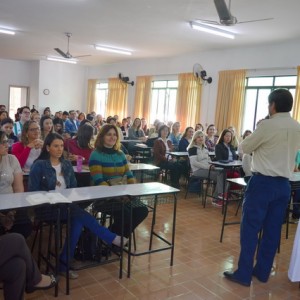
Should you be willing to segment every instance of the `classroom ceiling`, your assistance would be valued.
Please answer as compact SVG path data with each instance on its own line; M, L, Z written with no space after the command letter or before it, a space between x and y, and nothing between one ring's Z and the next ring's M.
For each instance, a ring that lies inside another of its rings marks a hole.
M231 12L240 21L244 21L265 18L275 18L268 21L240 24L222 28L232 31L237 37L233 40L190 29L189 21L197 19L206 19L219 21L218 15L213 0L76 0L0 0L0 28L12 29L16 31L15 36L0 34L0 59L7 59L31 61L36 60L44 60L48 56L58 56L54 48L58 48L67 52L67 39L63 33L71 31L72 35L70 42L70 52L73 56L90 54L91 56L79 58L79 64L87 66L92 66L148 58L157 58L177 56L189 53L219 49L249 46L282 42L289 40L298 40L300 36L299 23L300 0L231 0ZM95 44L108 45L132 50L132 56L127 56L97 51L94 47Z

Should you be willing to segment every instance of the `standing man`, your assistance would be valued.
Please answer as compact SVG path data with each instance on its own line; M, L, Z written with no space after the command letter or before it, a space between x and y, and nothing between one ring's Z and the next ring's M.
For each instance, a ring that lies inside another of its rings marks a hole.
M31 115L30 108L28 106L24 106L20 108L19 117L20 115L20 120L14 123L14 128L13 126L14 134L19 138L20 138L23 126L25 122L30 120L30 113Z
M240 242L241 250L238 265L238 269L234 272L224 272L225 278L245 286L250 286L252 275L262 282L267 282L272 268L273 262L280 239L282 223L283 223L291 191L289 181L294 168L295 158L297 151L300 147L300 124L291 118L290 114L293 104L293 99L291 94L288 90L282 89L276 89L268 96L270 119L261 122L255 131L242 142L241 146L244 153L249 154L253 153L252 167L251 167L253 175L248 183L243 204L243 210L240 234ZM254 257L258 241L258 234L262 228L263 234L257 256L257 261L253 268Z

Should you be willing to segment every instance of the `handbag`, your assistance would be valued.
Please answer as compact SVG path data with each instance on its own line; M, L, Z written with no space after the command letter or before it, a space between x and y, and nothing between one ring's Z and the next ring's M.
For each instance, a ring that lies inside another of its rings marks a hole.
M125 176L115 177L117 178L112 178L107 181L110 186L121 185L127 184L127 175L123 175Z

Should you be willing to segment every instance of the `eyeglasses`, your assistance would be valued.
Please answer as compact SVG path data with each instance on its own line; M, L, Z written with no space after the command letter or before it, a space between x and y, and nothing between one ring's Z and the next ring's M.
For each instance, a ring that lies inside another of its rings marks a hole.
M22 114L30 114L30 111L23 111Z
M35 128L30 128L29 131L34 132L35 131L39 131L41 129L37 127Z

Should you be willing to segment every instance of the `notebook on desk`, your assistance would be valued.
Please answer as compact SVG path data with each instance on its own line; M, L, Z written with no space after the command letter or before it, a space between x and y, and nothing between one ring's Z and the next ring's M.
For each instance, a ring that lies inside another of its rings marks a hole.
M26 197L26 200L32 205L37 205L45 203L53 204L64 203L72 203L72 201L68 199L60 193L35 193L37 194L33 194Z

